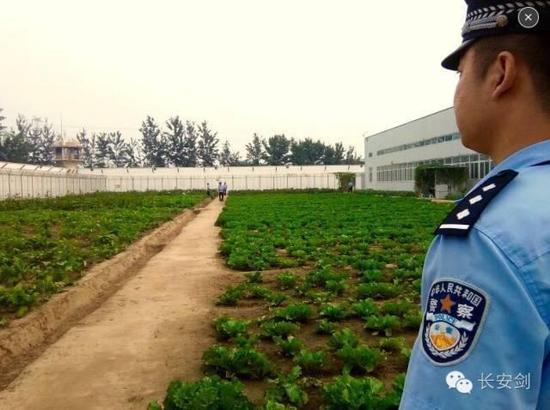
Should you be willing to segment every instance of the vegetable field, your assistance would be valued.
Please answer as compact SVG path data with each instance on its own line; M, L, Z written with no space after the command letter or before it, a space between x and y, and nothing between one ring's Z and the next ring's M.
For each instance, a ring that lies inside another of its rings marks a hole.
M0 325L5 324L10 318L23 316L33 307L54 293L78 279L86 268L120 252L144 232L172 218L181 211L198 203L205 197L201 194L193 194L178 192L148 193L102 193L46 199L24 200L9 200L0 202L0 321Z
M397 409L402 391L406 367L421 319L419 308L420 277L425 253L432 239L432 231L450 210L450 205L435 204L414 198L360 193L257 193L259 194L232 194L218 220L223 240L220 250L230 268L243 271L242 281L228 288L218 297L219 317L212 323L218 342L204 352L202 364L205 377L198 381L173 381L163 404L151 403L149 409L302 409Z

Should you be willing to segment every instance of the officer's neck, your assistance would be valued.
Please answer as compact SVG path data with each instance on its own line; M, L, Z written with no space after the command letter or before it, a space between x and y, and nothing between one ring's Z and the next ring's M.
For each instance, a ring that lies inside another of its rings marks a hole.
M495 134L494 143L487 154L491 157L495 165L501 162L514 153L534 144L550 139L550 115L544 112L538 113L532 113L526 114L516 113L516 115L511 115L507 121L503 121Z

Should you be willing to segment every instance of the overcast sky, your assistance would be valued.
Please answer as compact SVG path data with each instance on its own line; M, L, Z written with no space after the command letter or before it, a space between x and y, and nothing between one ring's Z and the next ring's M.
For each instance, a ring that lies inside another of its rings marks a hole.
M5 1L1 8L0 37L0 105L12 126L18 112L30 117L47 117L59 129L61 117L66 137L73 137L80 127L92 131L121 130L127 138L137 136L141 122L148 113L162 123L172 114L194 121L207 120L222 140L226 139L241 152L255 131L265 137L278 133L297 138L311 137L329 143L341 141L363 152L362 137L450 106L457 76L440 68L440 60L458 45L466 8L463 0L382 1L352 0L97 0L85 2L70 0Z

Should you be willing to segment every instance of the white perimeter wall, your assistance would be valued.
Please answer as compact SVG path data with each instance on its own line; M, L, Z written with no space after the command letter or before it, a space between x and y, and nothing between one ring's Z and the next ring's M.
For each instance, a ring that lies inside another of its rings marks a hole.
M0 198L19 197L42 197L105 191L122 192L126 191L169 190L205 190L208 182L214 191L219 181L226 182L230 190L322 189L338 189L337 172L351 172L356 174L356 189L362 187L364 173L362 166L307 166L271 167L267 166L219 168L159 168L154 170L149 168L78 170L53 167L44 167L0 162Z

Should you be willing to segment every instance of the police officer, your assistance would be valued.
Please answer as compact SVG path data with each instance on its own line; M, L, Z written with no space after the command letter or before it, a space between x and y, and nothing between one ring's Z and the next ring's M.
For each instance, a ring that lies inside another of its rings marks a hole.
M497 1L467 0L468 10L463 32L464 43L441 64L446 68L457 71L460 75L455 96L456 120L465 146L492 158L495 168L460 201L439 227L425 261L422 283L421 302L423 321L412 353L400 408L404 410L469 409L492 410L550 410L550 1Z

